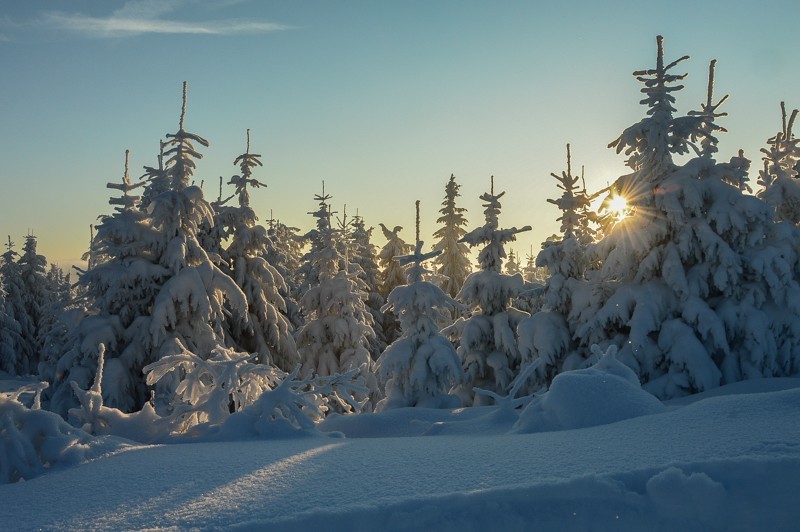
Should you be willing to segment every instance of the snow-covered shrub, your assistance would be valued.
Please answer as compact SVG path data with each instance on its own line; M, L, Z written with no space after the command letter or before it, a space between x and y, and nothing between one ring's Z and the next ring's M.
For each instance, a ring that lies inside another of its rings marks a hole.
M120 440L98 439L80 429L73 427L56 414L38 408L38 397L44 386L34 386L19 390L14 394L0 394L0 483L6 483L29 479L57 468L77 464L117 450L125 446ZM19 395L30 391L36 394L33 408L28 408L18 401Z
M175 389L175 395L170 409L172 417L182 419L181 426L175 429L179 432L185 432L190 427L204 423L217 424L221 422L232 412L238 411L254 402L263 392L276 386L280 379L282 372L273 365L252 363L258 355L237 352L222 348L216 348L209 358L203 359L180 346L182 352L162 358L144 368L148 384L154 385L172 372L178 375L180 382Z

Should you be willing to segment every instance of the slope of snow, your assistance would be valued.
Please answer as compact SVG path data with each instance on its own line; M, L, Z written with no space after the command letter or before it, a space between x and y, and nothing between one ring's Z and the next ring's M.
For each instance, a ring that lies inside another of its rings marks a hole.
M226 528L288 530L409 530L430 527L440 530L530 529L587 530L794 530L800 517L800 387L781 391L713 397L667 411L589 428L525 434L508 434L516 414L494 407L440 411L409 408L383 414L333 418L322 427L342 432L348 437L190 444L141 447L15 484L0 485L0 500L16 503L0 505L0 529L57 529ZM394 437L377 437L385 431Z

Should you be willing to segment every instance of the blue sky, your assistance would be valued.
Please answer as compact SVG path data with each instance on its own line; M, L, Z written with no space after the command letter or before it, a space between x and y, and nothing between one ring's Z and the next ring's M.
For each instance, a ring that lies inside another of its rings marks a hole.
M498 189L506 190L501 225L534 226L513 248L524 254L558 229L558 210L544 199L559 195L550 173L564 169L564 144L572 143L574 166L585 165L589 189L599 190L625 170L624 159L605 146L644 114L637 83L630 72L655 65L655 35L664 34L667 59L688 55L686 89L677 94L679 112L697 108L704 99L708 60L718 59L717 94L730 94L718 158L727 159L741 147L753 162L752 181L761 162L758 151L780 126L779 101L800 108L800 71L792 48L800 7L796 1L739 2L426 1L250 1L158 0L76 1L30 0L0 5L0 105L3 119L0 128L0 232L20 244L29 229L39 237L40 249L51 261L70 263L86 249L89 223L110 210L105 183L121 178L125 149L131 149L132 175L155 162L159 139L177 129L182 80L190 82L187 128L212 142L196 172L208 195L215 197L218 178L237 172L232 160L244 150L245 130L251 128L253 150L262 154L265 165L257 176L270 187L252 193L252 202L263 221L272 209L275 218L305 229L312 226L313 197L324 178L336 210L359 211L369 224L403 225L406 239L413 240L414 200L422 199L423 238L430 242L447 178L455 172L472 225L483 223L479 197L494 173Z

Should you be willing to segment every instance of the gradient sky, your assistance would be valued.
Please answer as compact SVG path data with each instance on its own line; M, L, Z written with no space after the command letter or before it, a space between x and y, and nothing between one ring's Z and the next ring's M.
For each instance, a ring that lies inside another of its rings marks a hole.
M29 229L39 237L39 251L60 264L74 263L87 246L89 224L110 209L105 183L121 179L125 149L131 149L132 176L139 177L143 165L155 165L159 139L178 128L182 80L190 83L186 128L212 142L196 171L209 197L216 197L218 177L238 172L231 162L244 150L245 129L252 128L252 151L262 154L265 166L255 174L270 187L252 192L251 201L262 220L273 217L306 230L312 227L313 197L324 179L336 210L359 211L369 225L403 225L406 240L413 240L414 200L422 199L423 237L429 247L448 175L455 172L472 228L484 220L478 196L489 188L489 175L495 175L497 189L505 191L501 226L534 226L513 248L524 254L558 229L558 209L544 200L560 195L550 174L565 168L565 143L572 143L574 169L585 164L588 188L597 191L625 171L624 159L605 146L644 114L638 84L630 73L655 65L655 35L663 34L668 61L688 53L686 89L676 94L679 113L698 108L705 96L708 61L717 58L717 95L730 94L718 158L726 160L742 147L753 162L752 185L761 160L758 151L780 127L779 101L800 108L800 69L793 48L800 10L797 0L754 2L704 1L364 1L151 0L81 1L28 0L0 4L0 185L0 235L10 234L19 247ZM375 244L385 243L377 228Z

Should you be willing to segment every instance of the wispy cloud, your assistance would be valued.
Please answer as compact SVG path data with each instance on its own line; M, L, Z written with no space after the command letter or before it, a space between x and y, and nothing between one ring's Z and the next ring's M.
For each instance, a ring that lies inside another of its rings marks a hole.
M173 34L226 35L263 33L290 29L290 27L278 23L236 19L201 21L184 21L164 18L164 16L174 12L189 2L185 0L134 0L128 2L109 16L105 17L96 17L78 13L72 14L57 12L46 13L39 20L40 24L47 27L79 33L89 37L103 38L126 37L147 34Z
M7 36L3 34L0 34L0 42L11 42L11 39Z

